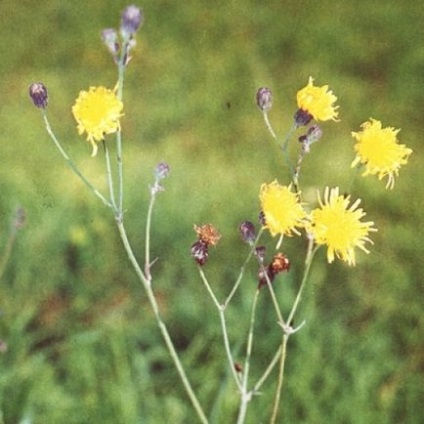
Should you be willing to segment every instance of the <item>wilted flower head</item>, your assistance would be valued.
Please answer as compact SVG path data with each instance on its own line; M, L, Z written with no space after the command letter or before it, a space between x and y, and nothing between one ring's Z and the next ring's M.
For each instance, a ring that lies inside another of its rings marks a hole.
M267 112L272 108L272 93L270 89L266 87L261 87L263 88L258 89L256 95L256 102L261 111L266 113Z
M97 87L90 87L88 91L81 91L72 109L72 112L76 121L79 134L87 133L87 139L91 144L93 148L92 156L96 156L98 148L96 143L104 139L104 135L114 133L120 129L120 124L119 120L122 115L123 103L118 99L113 91L102 86Z
M377 175L380 180L386 176L388 177L386 188L394 188L395 176L398 176L399 170L401 166L407 163L408 158L412 151L404 145L398 143L397 136L400 130L389 127L383 128L380 121L370 118L371 119L361 125L362 131L356 132L352 132L352 135L357 141L354 147L357 155L352 164L352 168L358 164L362 164L366 167L363 176L370 175Z
M307 226L307 230L313 237L317 245L328 245L327 258L329 263L333 262L336 256L351 265L355 265L355 248L359 248L365 252L369 253L365 246L366 242L373 243L368 237L369 232L377 231L373 226L374 222L360 222L361 218L365 216L365 212L359 207L360 202L359 198L349 207L350 200L350 196L345 197L339 194L339 188L330 189L326 187L323 201L319 198L320 207L312 211L310 215L310 220Z
M125 8L122 14L121 19L121 24L120 28L122 36L127 39L133 36L133 34L137 31L140 26L142 22L142 11L138 7L134 5L130 5Z
M215 246L219 241L221 237L221 236L217 229L211 224L205 224L200 226L194 225L194 230L195 230L199 240L200 240L208 245L210 245Z
M269 184L262 184L259 197L261 204L261 208L264 214L265 220L265 228L269 229L273 237L277 234L291 236L294 234L299 234L297 228L302 228L306 217L306 213L303 209L299 201L299 196L291 191L291 186L282 186L276 180Z
M32 83L29 88L29 94L35 106L39 108L44 109L47 107L48 101L48 94L47 89L43 83L42 82L38 82L36 83Z
M286 255L280 252L278 252L273 258L267 268L261 267L259 273L259 288L267 284L267 277L270 283L273 281L276 275L282 272L288 272L290 268L290 262Z
M309 77L308 85L297 92L297 103L300 110L306 112L318 121L337 120L338 112L337 113L338 106L333 106L337 99L331 90L328 90L328 84L321 87L317 87L313 85L313 78Z
M208 259L208 244L202 241L203 240L198 240L192 245L191 250L191 254L197 263L201 266L205 265Z

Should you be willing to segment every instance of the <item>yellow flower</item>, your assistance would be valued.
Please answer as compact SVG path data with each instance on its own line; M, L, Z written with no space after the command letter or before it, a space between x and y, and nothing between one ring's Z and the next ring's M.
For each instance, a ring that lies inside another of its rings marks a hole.
M270 231L272 236L279 234L283 235L292 236L292 233L299 235L296 227L301 228L304 226L304 221L306 214L299 201L299 196L291 191L291 186L280 186L276 180L269 184L262 184L259 197L261 204L261 208L264 215L265 222L264 226Z
M359 248L367 253L369 253L365 246L365 242L373 243L368 237L369 232L378 231L373 226L374 222L361 222L360 220L365 214L362 209L357 207L360 203L360 199L356 200L350 207L350 196L345 197L339 194L339 188L330 189L326 186L324 194L324 202L319 198L320 207L312 211L310 215L310 219L306 229L313 237L317 245L327 245L328 249L327 254L328 263L332 263L336 256L351 265L355 265L355 248Z
M72 109L75 120L77 121L79 134L87 133L87 139L91 144L93 148L92 156L97 155L97 144L95 143L104 139L104 135L114 133L120 129L120 125L119 120L122 115L123 103L118 99L113 91L102 86L98 87L90 87L88 91L81 91Z
M318 121L337 120L338 114L337 110L339 106L333 106L337 99L333 92L328 90L328 84L321 87L317 87L313 85L313 78L309 77L308 85L297 92L297 102L299 109L300 109L310 114L314 119Z
M396 136L400 130L390 127L382 128L381 121L371 119L361 125L362 131L358 132L352 132L352 135L357 141L354 147L357 156L352 163L352 167L360 163L365 165L365 170L362 176L371 175L377 175L380 180L384 177L388 175L388 181L385 187L392 189L394 186L395 178L398 174L401 166L407 163L408 158L412 151L404 145L398 143Z

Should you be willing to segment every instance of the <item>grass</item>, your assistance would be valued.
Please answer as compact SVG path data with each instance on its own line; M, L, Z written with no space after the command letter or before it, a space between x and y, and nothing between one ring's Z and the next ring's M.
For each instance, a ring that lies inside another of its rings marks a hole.
M152 251L159 259L153 270L161 309L202 403L214 423L234 422L238 397L227 370L217 316L200 282L188 250L196 237L192 225L213 221L224 235L221 246L213 250L206 271L219 294L225 296L247 252L239 240L237 225L246 219L257 222L259 185L274 179L285 180L284 164L266 131L253 99L257 88L265 84L274 91L274 109L269 113L279 133L287 131L295 109L295 94L313 74L318 84L329 84L339 98L341 123L324 123L324 138L305 160L302 185L305 196L328 184L348 189L352 175L349 169L353 156L350 132L371 116L401 130L399 139L414 150L409 165L402 169L393 192L384 191L384 183L371 179L356 179L352 195L362 197L364 209L379 229L370 256L360 255L357 267L351 269L339 263L327 266L324 251L318 252L301 312L308 325L291 340L282 406L285 423L417 423L421 422L423 353L422 338L422 212L421 121L424 49L422 45L424 9L389 0L378 2L295 1L241 2L148 2L142 3L146 17L127 76L124 98L125 173L128 229L136 251L142 253L149 184L155 164L164 159L172 168L154 213ZM13 210L19 205L26 209L27 223L19 234L0 286L0 339L7 343L8 351L0 355L0 409L4 423L180 423L195 422L194 414L162 343L142 291L118 243L111 216L66 168L43 129L41 119L27 99L27 87L33 80L43 80L50 91L49 117L70 154L99 186L103 186L103 160L89 158L90 148L77 134L70 110L79 90L101 83L113 88L116 78L107 52L98 38L101 28L117 25L124 1L95 2L46 0L36 5L3 0L0 8L5 24L0 30L2 104L0 118L2 129L0 181L0 243L5 244ZM243 350L249 310L256 284L256 267L252 264L229 316L230 337L235 346ZM254 349L253 375L259 375L277 345L279 336L265 296L259 301L260 317ZM297 255L302 246L293 241L286 247L293 264L291 272L278 281L277 291L287 308L299 279L303 258ZM248 423L265 422L273 405L272 383L251 403Z

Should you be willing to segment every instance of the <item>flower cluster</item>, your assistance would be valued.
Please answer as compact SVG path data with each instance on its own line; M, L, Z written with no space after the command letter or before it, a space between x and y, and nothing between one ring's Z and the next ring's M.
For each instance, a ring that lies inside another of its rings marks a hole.
M271 235L284 234L288 235L299 234L298 228L305 227L306 231L313 237L317 245L326 245L328 249L327 257L330 264L336 256L351 265L355 265L355 256L354 249L359 248L368 253L364 246L365 242L372 242L368 237L369 232L376 231L373 227L373 222L362 222L361 218L366 214L361 209L357 209L360 199L349 206L350 198L339 195L339 188L326 188L324 194L324 201L318 200L320 207L307 214L294 193L287 187L280 185L275 181L267 185L262 185L259 197L261 202L261 208L265 217L265 228L269 229Z

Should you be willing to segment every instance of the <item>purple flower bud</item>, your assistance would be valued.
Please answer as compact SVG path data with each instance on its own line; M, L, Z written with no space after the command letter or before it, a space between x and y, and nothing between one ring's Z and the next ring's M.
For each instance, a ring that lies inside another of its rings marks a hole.
M307 112L302 109L298 109L295 115L294 116L294 120L297 128L299 127L308 125L309 123L313 118L314 117Z
M198 265L202 266L205 265L208 259L208 244L201 240L198 240L192 245L191 250L191 254L193 258L194 258Z
M143 18L142 12L139 8L134 5L130 5L125 8L122 14L121 19L121 28L120 26L121 33L125 39L131 38L141 25Z
M261 87L263 88L258 89L256 95L256 102L261 111L266 113L267 112L272 108L272 93L270 89L265 87Z
M115 29L109 29L111 28L107 29L102 30L102 39L104 43L110 52L115 58L119 50L118 35Z
M44 109L47 107L48 101L48 96L47 89L43 83L42 82L38 82L36 83L32 83L29 88L29 94L33 102L36 107Z
M253 223L249 221L245 221L240 224L239 228L243 241L244 241L250 245L254 243L256 236L256 232L255 227Z
M164 162L158 163L155 169L155 174L156 180L160 180L166 178L169 174L170 170L170 166L166 163Z

